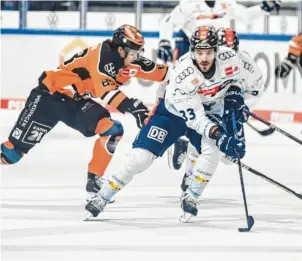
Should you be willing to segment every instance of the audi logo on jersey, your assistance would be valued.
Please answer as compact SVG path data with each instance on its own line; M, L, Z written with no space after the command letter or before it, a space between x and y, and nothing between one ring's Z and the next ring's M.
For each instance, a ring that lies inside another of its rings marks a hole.
M194 69L192 67L188 67L180 73L175 79L176 83L180 84L178 83L180 83L186 78L190 75L194 73Z
M221 60L226 60L231 58L235 56L236 54L230 51L229 51L222 53L218 55L218 58Z
M254 73L254 69L253 65L245 61L243 61L244 69L248 70L249 72Z

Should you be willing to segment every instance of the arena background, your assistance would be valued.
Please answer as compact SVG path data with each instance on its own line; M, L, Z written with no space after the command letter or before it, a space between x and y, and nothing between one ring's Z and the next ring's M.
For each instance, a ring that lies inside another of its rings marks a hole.
M156 50L158 43L158 32L160 20L176 5L178 1L2 1L1 24L1 55L1 109L21 109L29 92L37 84L37 79L43 70L54 68L61 62L87 46L96 44L111 36L112 30L125 23L135 25L141 29L146 39L145 55L156 62ZM257 19L244 24L239 21L231 21L230 25L234 26L239 34L241 49L247 51L258 63L264 74L266 91L256 109L264 118L276 121L295 122L302 122L302 85L301 74L296 68L286 80L275 80L274 69L287 54L289 38L301 31L301 1L285 1L279 14L274 13L270 16ZM156 83L133 79L122 88L130 96L138 97L151 106L155 103ZM261 1L237 1L247 6L256 4Z

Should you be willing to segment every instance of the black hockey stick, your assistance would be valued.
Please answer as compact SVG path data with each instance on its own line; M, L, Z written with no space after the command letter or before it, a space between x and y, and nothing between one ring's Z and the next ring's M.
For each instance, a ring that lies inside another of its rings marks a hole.
M277 131L291 139L295 141L301 145L302 145L302 140L299 139L295 137L287 132L283 130L271 123L265 120L253 113L249 111L245 110L246 114L247 113L254 118L260 121L271 128L272 129L273 129Z
M237 155L237 160L240 178L241 187L245 210L246 217L247 223L247 228L238 228L238 231L241 232L249 232L254 224L254 217L248 214L248 210L246 198L244 183L242 169L240 158L239 154L235 151ZM234 135L237 140L238 138L236 126L235 114L233 111L232 116L232 122Z
M241 162L241 167L254 174L257 176L258 176L272 184L295 196L302 200L302 194L300 194L296 192L282 184L271 178L263 174L256 170ZM232 158L226 157L228 160L236 164L239 162L237 160Z
M258 133L262 136L268 136L274 133L275 131L275 129L269 128L265 130L260 130L253 126L251 123L247 122L246 122L248 126Z

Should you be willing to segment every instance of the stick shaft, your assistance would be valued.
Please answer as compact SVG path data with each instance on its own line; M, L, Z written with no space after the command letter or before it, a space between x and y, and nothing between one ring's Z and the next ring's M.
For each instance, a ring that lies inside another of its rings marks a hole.
M275 125L263 119L257 115L249 111L246 111L246 113L247 113L254 118L260 121L271 128L274 129L282 134L295 141L301 145L302 145L302 140L301 140L297 138L285 131L281 129Z

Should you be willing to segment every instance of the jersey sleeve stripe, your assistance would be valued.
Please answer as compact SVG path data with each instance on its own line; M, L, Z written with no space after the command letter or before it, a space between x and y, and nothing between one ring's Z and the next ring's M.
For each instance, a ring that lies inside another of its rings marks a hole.
M112 91L105 93L107 94L102 96L105 96L101 98L108 104L122 91L117 90L113 90Z
M111 105L116 108L127 98L125 94L119 91L119 92L114 95L108 102L108 105Z

